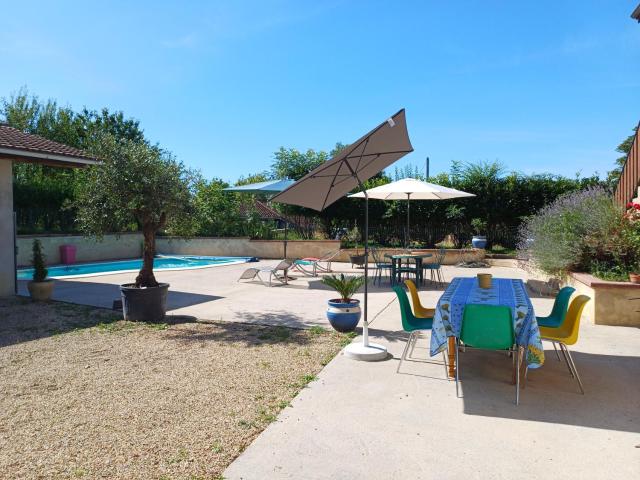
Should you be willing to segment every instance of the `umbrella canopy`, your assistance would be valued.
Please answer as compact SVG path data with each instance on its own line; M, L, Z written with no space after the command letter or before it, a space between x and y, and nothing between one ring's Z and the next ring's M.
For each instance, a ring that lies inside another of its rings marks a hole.
M225 188L224 191L253 194L261 194L272 195L281 192L296 182L290 179L277 179L263 182L259 182L245 185ZM285 226L284 239L284 257L286 260L287 252L287 232L288 222L286 218L283 218Z
M405 200L409 198L412 200L440 200L465 197L474 197L475 195L470 193L426 182L412 178L406 178L373 188L365 191L370 199L393 200ZM356 198L364 198L364 192L359 192L348 196Z
M408 134L404 108L347 147L330 160L322 164L285 190L273 198L274 201L301 206L321 211L357 187L364 191L363 182L375 175L405 155L413 150ZM365 193L365 270L363 336L363 344L351 344L344 351L350 357L362 360L380 360L387 356L386 347L368 342L368 198Z
M278 202L301 206L321 211L357 187L363 188L361 184L413 150L408 135L404 108L390 118L344 149L334 157L315 169L272 199Z
M473 197L476 195L465 192L412 178L406 178L394 182L376 187L365 191L368 198L384 200L407 200L407 222L406 245L409 246L409 235L410 217L409 200L441 200L468 197ZM365 198L365 192L359 192L348 196L354 198Z
M224 190L243 193L258 194L274 194L279 193L295 183L295 180L285 179L278 179L260 182L250 184L225 188Z

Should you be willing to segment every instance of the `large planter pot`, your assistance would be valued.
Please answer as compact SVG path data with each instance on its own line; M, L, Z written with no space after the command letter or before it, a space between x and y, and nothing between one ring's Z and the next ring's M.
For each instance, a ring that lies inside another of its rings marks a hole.
M121 294L124 319L129 321L154 322L159 322L164 319L166 312L166 303L169 285L166 283L160 283L158 287L144 288L135 288L134 284L129 284L121 285Z
M636 273L630 273L629 276L630 282L636 284L640 284L640 274Z
M45 301L50 300L53 290L55 283L52 279L48 279L42 282L29 281L27 285L28 290L32 299L36 301Z
M339 299L333 299L328 301L327 317L331 325L336 331L345 333L354 331L361 317L360 301L352 298L348 303L343 302Z
M475 248L481 249L485 249L487 244L487 240L485 236L476 235L472 237L472 246Z
M355 254L357 255L350 255L350 260L353 268L354 265L359 267L363 267L365 263L365 255Z

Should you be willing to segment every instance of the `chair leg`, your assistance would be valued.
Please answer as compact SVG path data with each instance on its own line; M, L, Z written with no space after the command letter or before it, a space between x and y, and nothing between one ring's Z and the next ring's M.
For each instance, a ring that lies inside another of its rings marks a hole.
M413 355L416 344L419 337L419 331L416 330L415 332L412 332L412 334L415 333L415 335L413 337L413 342L409 352L407 358L413 358Z
M458 356L458 340L456 339L454 343L455 345L455 373L456 393L456 397L459 398L459 376L460 364Z
M448 366L447 359L447 355L445 350L444 349L442 353L443 357L443 361L445 370L445 379L449 380L448 371Z
M519 400L520 372L520 348L518 345L516 348L516 397L515 401L516 405L519 405Z
M564 344L560 343L560 349L563 355L565 362L570 373L572 378L575 378L575 376L572 368L570 364L569 359L565 350Z
M397 373L399 373L400 367L402 363L402 361L406 358L406 354L407 352L412 339L413 335L414 332L411 332L408 339L402 354L400 358L396 372Z
M561 359L557 348L555 342L552 342L553 347L558 361L561 362Z
M584 390L583 385L579 376L575 363L569 350L567 346L561 343L561 345L564 345L564 348L569 359L571 365L575 374L575 377L578 383L581 392L584 396Z

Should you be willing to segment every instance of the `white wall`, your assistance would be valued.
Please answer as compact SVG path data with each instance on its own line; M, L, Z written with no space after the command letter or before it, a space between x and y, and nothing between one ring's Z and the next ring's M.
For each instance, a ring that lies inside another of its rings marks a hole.
M4 159L0 159L0 296L4 296L13 295L15 286L14 257L13 205L12 178L12 162Z

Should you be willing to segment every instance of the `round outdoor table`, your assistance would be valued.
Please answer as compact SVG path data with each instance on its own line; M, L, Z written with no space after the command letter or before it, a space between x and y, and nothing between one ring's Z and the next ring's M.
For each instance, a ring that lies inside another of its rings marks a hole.
M385 257L391 259L392 266L391 279L392 284L397 282L400 283L401 279L401 264L404 259L413 259L416 264L416 281L418 285L421 285L423 280L423 271L422 266L424 257L425 259L434 256L429 253L419 254L408 253L404 254L398 254L394 255L390 254L385 254Z

